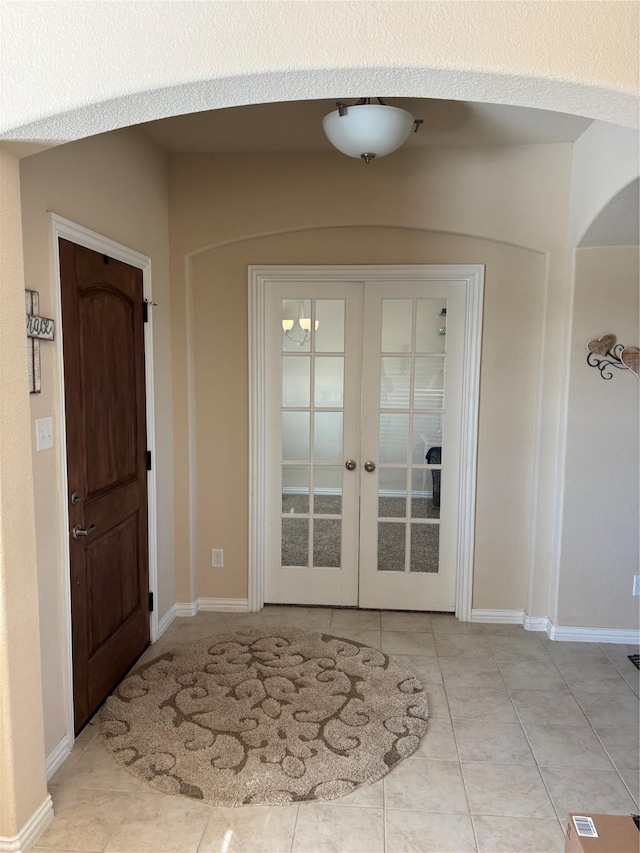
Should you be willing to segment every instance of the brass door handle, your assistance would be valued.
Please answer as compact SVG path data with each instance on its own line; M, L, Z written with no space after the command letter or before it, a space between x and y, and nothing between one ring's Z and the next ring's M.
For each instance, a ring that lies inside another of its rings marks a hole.
M375 462L369 460L364 463L364 467L365 471L369 472L373 472L375 470L376 466Z

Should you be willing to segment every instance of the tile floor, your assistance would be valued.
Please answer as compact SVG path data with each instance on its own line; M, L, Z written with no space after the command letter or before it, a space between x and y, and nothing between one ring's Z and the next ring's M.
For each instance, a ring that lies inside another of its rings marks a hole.
M145 654L144 660L159 654L172 642L198 639L221 627L260 624L296 625L354 639L400 657L423 680L432 711L428 731L418 751L380 781L337 801L276 807L212 808L192 800L157 794L120 767L102 746L98 723L88 726L76 741L72 754L49 783L57 815L37 845L38 853L57 851L128 853L286 853L448 853L454 851L545 853L564 850L562 826L568 811L623 814L639 811L639 671L626 659L637 647L557 642L515 626L463 624L445 615L269 607L259 614L201 614L191 619L176 619L165 636Z

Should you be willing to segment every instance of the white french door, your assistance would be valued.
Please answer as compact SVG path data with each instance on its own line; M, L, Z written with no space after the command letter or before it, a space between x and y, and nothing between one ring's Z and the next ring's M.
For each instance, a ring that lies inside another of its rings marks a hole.
M463 408L463 390L467 385L466 402L476 412L478 395L468 383L470 342L469 277L430 276L425 266L413 276L329 276L297 275L264 279L262 325L264 365L263 410L264 602L272 603L316 604L411 610L456 611L461 550L468 552L473 518L468 507L475 466L475 421ZM469 428L470 422L474 452L469 455Z

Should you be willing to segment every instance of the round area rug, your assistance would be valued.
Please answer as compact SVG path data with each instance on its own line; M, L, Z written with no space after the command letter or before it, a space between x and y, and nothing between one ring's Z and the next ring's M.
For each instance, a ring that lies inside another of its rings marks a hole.
M102 713L102 730L107 748L126 769L163 793L182 794L214 805L273 804L334 799L383 777L394 765L416 750L427 728L428 706L426 694L416 677L398 661L381 652L352 641L296 629L259 629L220 633L196 642L178 645L131 673L107 701Z

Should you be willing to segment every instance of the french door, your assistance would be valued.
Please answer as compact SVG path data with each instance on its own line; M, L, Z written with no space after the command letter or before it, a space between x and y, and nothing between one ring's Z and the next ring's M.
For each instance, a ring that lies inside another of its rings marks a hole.
M305 277L267 281L264 293L264 602L417 610L455 611L460 532L461 461L468 280L426 278L316 279Z

